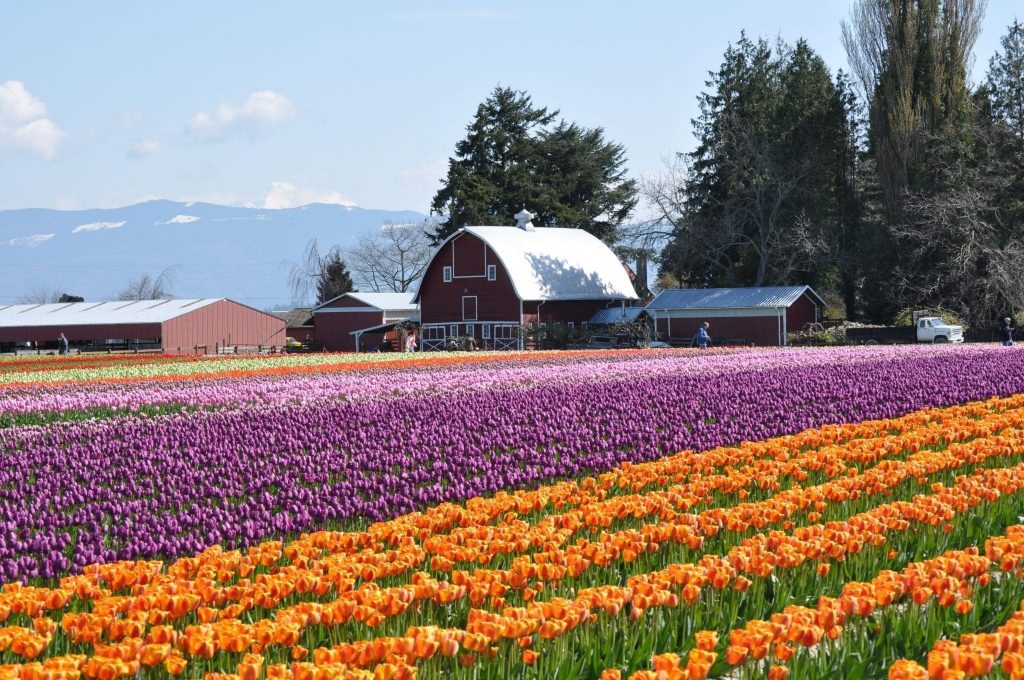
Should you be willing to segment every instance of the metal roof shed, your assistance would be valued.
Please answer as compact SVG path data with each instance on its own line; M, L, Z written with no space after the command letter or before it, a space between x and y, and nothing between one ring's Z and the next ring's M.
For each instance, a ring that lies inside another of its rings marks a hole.
M387 323L408 320L418 321L419 317L418 307L413 300L413 293L347 292L312 309L315 329L315 341L318 346L331 351L358 351L357 339L353 332Z
M591 317L588 322L590 326L601 325L612 325L622 323L634 323L646 310L642 307L628 307L614 306L597 310Z
M825 302L813 289L806 286L789 286L738 288L674 289L661 291L646 307L648 314L654 319L659 333L670 340L685 341L693 336L701 322L710 321L712 338L741 341L761 345L785 346L788 329L798 330L820 319Z
M0 350L10 350L16 346L29 344L43 348L55 347L58 335L64 333L72 345L98 348L130 345L158 348L167 353L214 353L218 347L227 345L282 346L284 342L284 322L274 316L228 299L209 298L205 299L186 299L10 305L0 306Z

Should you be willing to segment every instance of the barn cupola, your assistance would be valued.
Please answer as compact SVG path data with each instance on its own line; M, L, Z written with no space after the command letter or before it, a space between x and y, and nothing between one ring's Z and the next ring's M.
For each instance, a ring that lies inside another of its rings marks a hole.
M516 227L525 231L533 232L535 229L531 221L534 215L524 208L513 217L517 220Z

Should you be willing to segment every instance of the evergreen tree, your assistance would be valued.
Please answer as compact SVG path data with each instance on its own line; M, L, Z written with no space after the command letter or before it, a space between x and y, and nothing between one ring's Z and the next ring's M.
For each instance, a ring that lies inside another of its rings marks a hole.
M994 140L1000 161L1010 174L1008 183L995 199L1000 208L1003 221L1009 234L1016 238L1024 238L1024 25L1015 20L1001 39L1002 51L995 54L990 60L985 85L979 95L983 103L983 118L990 128L989 138Z
M858 189L857 178L860 170L859 155L862 130L861 110L852 84L847 74L840 70L835 79L835 90L830 111L830 124L836 135L835 143L830 146L834 154L831 160L833 171L832 181L834 185L834 220L837 233L835 245L838 280L838 288L848 320L856 320L862 317L859 292L864 283L862 260L857 255L862 237L863 224L862 219L863 210L861 194Z
M626 178L624 149L621 145L607 141L601 128L590 129L563 121L555 122L559 112L533 106L532 98L524 92L498 86L478 108L474 119L467 127L467 136L457 144L444 184L433 198L432 213L448 216L432 235L436 243L466 225L504 225L510 223L514 214L525 207L535 214L533 222L539 226L581 228L608 242L614 242L616 229L627 217L637 203L635 181Z
M728 47L719 71L710 74L706 91L699 96L700 116L693 122L699 141L696 151L681 158L685 167L678 186L661 186L652 198L674 226L673 236L662 255L662 264L686 285L763 285L795 282L832 285L837 276L839 225L851 209L849 198L855 129L850 119L852 109L849 95L838 89L822 59L802 40L793 47L780 42L774 50L764 39L755 42L743 35L736 45ZM679 194L683 202L669 207Z
M316 283L317 295L316 305L318 305L344 294L353 290L353 285L350 274L337 249L332 249L323 259L318 279Z
M1002 52L998 52L990 59L986 82L987 92L993 118L1005 124L1019 141L1024 142L1024 25L1015 19L1001 39Z

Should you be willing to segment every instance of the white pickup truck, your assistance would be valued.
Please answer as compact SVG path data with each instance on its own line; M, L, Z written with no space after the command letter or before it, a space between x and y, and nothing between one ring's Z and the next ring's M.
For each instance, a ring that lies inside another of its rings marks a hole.
M875 345L876 344L939 343L960 343L964 342L963 326L946 323L938 316L919 316L915 314L916 318L914 326L902 327L890 326L880 327L846 328L847 339L854 343Z
M917 320L916 327L916 336L917 342L938 343L960 343L964 341L963 327L959 325L948 324L939 317L922 317Z

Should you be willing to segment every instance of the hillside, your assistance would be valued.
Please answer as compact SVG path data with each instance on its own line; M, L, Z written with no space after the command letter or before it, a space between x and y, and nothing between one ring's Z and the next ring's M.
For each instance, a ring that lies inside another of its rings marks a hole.
M375 210L331 204L313 204L296 208L276 210L157 200L119 208L69 211L34 209L0 211L0 303L12 304L39 287L55 288L93 300L110 299L129 279L148 273L155 276L168 267L175 267L173 293L179 297L229 297L261 309L280 308L292 303L287 284L289 263L300 260L308 240L315 237L324 250L334 244L344 247L388 221L397 222L421 221L425 215L411 211Z

